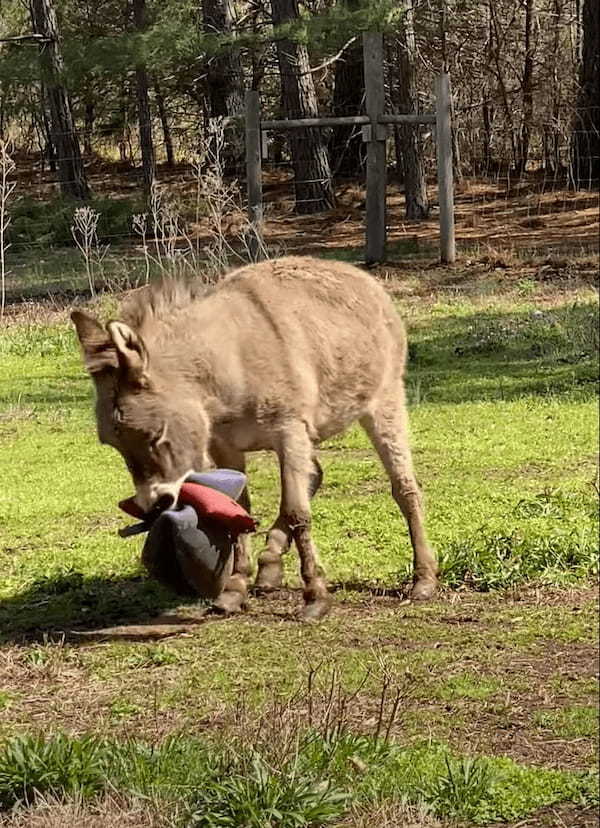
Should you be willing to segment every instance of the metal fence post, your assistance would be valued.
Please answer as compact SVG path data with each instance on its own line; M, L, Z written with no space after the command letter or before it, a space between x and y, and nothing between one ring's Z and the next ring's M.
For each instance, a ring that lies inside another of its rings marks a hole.
M258 91L247 91L245 99L245 128L248 217L250 224L250 231L248 241L251 255L254 261L261 258L263 247L262 227L263 221L261 146L260 99Z
M454 216L454 207L451 118L450 82L448 73L444 72L436 79L436 142L438 186L440 218L440 258L442 263L451 264L455 262L456 254Z
M379 33L365 33L363 35L363 50L365 83L366 113L370 119L370 124L363 128L363 138L367 143L366 225L366 263L371 264L383 261L385 257L386 235L386 126L378 121L384 112L385 98L383 71L383 35Z

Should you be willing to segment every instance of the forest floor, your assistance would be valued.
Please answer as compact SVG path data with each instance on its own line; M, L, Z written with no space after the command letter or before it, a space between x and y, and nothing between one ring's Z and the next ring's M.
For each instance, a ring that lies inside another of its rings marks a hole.
M513 180L505 176L491 180L467 179L456 187L455 213L459 268L441 267L438 262L439 218L435 186L428 188L432 214L425 222L405 220L403 190L392 181L388 186L388 237L387 264L378 270L382 278L403 280L405 293L411 283L415 291L440 290L459 292L493 290L508 280L542 282L595 280L598 269L599 233L599 197L597 191L571 191L534 175ZM87 278L81 255L72 243L73 204L50 197L52 176L21 164L17 198L10 230L12 240L6 282L8 300L78 294L85 290ZM296 253L330 256L360 263L364 254L365 195L363 186L353 181L338 186L336 209L316 216L299 216L294 212L293 189L289 175L277 169L264 172L265 241L271 256ZM152 271L156 264L146 260L141 239L131 231L131 214L142 212L137 176L114 173L114 168L99 164L89 170L91 185L96 197L94 206L100 214L99 233L102 261L95 269L99 287L106 283L113 289L144 280L148 265ZM179 239L179 247L185 252L190 238L202 261L203 247L210 241L203 209L194 196L198 182L184 165L173 170L161 169L158 180L188 230L188 238ZM223 228L234 247L245 218L235 209L223 216Z
M286 556L287 587L269 599L252 598L244 616L223 620L206 615L203 604L185 605L142 575L139 539L121 540L117 501L130 493L130 481L120 457L96 441L90 389L68 321L69 298L11 304L0 335L0 567L0 826L261 826L453 826L458 825L597 826L598 700L597 435L598 311L593 225L584 204L569 212L586 228L549 250L516 246L482 239L450 269L434 263L435 225L391 240L394 261L379 269L408 325L410 344L407 384L416 468L426 496L429 532L439 555L443 588L435 602L416 607L403 599L410 572L410 546L383 474L363 434L356 428L322 446L325 483L314 503L315 535L335 593L334 611L320 626L303 627L294 620L301 598L295 556ZM278 217L286 249L360 260L360 227L346 236L332 221L316 236L322 220ZM253 505L264 528L277 509L277 470L271 457L258 453L249 466ZM100 298L92 303L102 311L112 299Z

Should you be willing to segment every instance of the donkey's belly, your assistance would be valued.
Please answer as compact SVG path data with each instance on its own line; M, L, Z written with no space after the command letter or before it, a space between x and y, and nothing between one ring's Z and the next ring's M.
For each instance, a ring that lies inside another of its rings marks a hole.
M274 427L248 419L217 424L213 429L214 437L224 445L241 452L265 450L273 450L277 448L280 430Z
M266 421L246 418L213 424L213 436L224 445L236 450L244 452L267 450L277 450L281 441L281 435L287 423L294 420L304 422L312 442L317 443L341 433L365 414L367 406L365 401L361 400L346 406L342 409L332 409L327 406L321 407L314 413L298 412L295 418L288 410L282 418L274 417Z

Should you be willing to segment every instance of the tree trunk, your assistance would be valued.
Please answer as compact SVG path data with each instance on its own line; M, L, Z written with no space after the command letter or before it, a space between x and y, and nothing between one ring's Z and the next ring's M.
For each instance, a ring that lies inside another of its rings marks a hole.
M92 99L88 98L85 104L84 123L85 121L84 134L84 154L88 157L92 155L92 138L95 119L95 106Z
M289 139L291 156L295 179L296 212L306 214L316 213L332 208L335 202L326 143L321 130L317 128L292 130ZM281 82L283 107L288 118L305 118L318 116L317 100L306 47L287 38L277 39L277 52ZM272 0L273 24L278 26L298 18L298 0Z
M545 129L544 140L544 161L545 169L556 175L560 167L560 155L559 150L560 136L559 129L561 94L561 78L556 57L559 53L560 45L560 32L562 21L562 7L561 0L553 0L553 24L552 53L554 57L552 72L552 115L549 127Z
M513 114L513 109L509 99L508 90L501 61L501 51L502 47L501 28L497 3L491 0L488 7L489 8L491 24L491 33L493 37L492 53L496 72L496 77L504 111L506 125L509 135L510 147L512 159L516 166L518 156L517 143L515 139L515 134ZM504 156L500 162L504 161Z
M420 219L427 218L429 211L422 144L419 126L400 125L395 128L395 142L397 169L399 175L404 182L405 194L405 211L407 219ZM392 105L396 113L403 114L416 113L420 111L416 83L416 47L412 0L406 3L400 36L397 42L397 75L396 84L391 84L392 94Z
M142 161L143 186L145 194L149 196L155 176L155 158L152 131L152 126L148 91L149 85L145 62L140 62L135 67L139 132ZM142 32L145 27L145 0L133 0L133 13L135 29Z
M361 39L357 36L357 40L348 47L336 63L332 107L334 116L363 115L365 90ZM329 147L331 162L336 176L357 177L360 173L364 163L365 153L360 127L346 126L338 126L333 129ZM360 6L359 0L346 0L346 6L351 11L357 10Z
M206 78L210 108L210 116L214 118L230 116L242 113L244 106L244 85L239 50L232 48L217 51L208 61ZM206 33L212 35L231 34L233 30L234 12L232 0L203 0L203 22Z
M530 137L533 115L533 66L535 46L533 42L533 26L535 15L535 0L525 0L525 30L524 35L525 53L522 82L522 116L517 146L517 173L523 174L526 170L529 155Z
M61 191L64 196L82 200L90 195L67 92L62 82L63 64L60 41L55 13L50 0L32 0L30 7L34 32L46 39L40 46L40 64L50 111L52 142L56 150Z
M262 85L263 80L266 68L266 61L269 50L269 46L262 43L259 36L263 27L263 22L260 4L255 4L252 9L251 16L251 24L250 24L254 42L250 45L251 67L251 91L259 91Z
M44 170L46 161L48 161L49 168L51 172L56 172L56 151L52 137L52 131L48 115L47 102L47 96L44 84L40 83L40 109L42 118L42 122L44 141L44 145L42 151L42 170Z
M121 85L119 101L120 126L120 133L118 139L118 145L120 160L122 164L129 163L132 154L128 153L128 146L130 145L129 134L129 119L130 97L130 90L125 80Z
M493 163L492 156L492 136L493 108L486 100L483 105L482 113L483 125L482 158L483 175L490 175Z
M168 167L174 167L174 156L173 145L168 116L166 111L163 93L158 81L155 77L154 82L154 87L156 100L163 134L163 138Z
M482 168L485 175L489 175L491 170L493 161L492 156L492 142L494 111L492 96L491 69L493 57L493 30L492 17L490 3L495 0L489 0L486 9L488 34L487 32L486 53L486 59L484 67L484 72L485 80L483 90L482 116L483 124L482 159Z
M211 118L222 118L241 114L244 110L245 90L241 61L239 51L231 46L224 49L219 49L207 60L206 76L207 94ZM209 35L230 35L234 27L234 11L233 0L203 0L202 6L204 30ZM243 142L233 140L225 142L224 158L222 159L226 173L234 173L242 167L244 158Z
M577 187L586 187L597 186L600 178L600 5L598 0L584 0L582 58L579 79L579 92L577 102L577 110L572 138L573 172L574 182Z

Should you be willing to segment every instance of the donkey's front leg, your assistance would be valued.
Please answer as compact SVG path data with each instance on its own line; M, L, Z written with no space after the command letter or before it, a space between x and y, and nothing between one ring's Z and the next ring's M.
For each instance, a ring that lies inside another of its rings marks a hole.
M228 615L240 612L247 607L248 581L250 570L250 561L249 550L250 540L247 535L242 535L237 540L234 546L232 571L225 584L223 592L213 601L212 608L214 612ZM249 512L249 500L241 496L238 501Z
M300 559L302 577L304 584L304 606L300 616L305 621L316 621L326 615L331 605L331 598L311 535L311 512L310 507L311 479L314 474L314 449L304 424L300 422L290 425L284 432L278 452L281 468L282 497L280 515L287 525L289 533L297 547Z
M269 593L280 588L283 580L283 567L282 556L288 549L293 539L293 535L286 516L280 513L275 522L268 532L267 543L258 560L258 569L255 583L256 591L261 594ZM315 495L322 483L323 473L317 458L313 454L308 490L309 500Z
M237 540L234 547L232 572L226 582L222 593L213 603L213 610L218 613L229 614L237 613L244 609L247 603L248 581L250 570L250 539L248 535L240 535ZM245 473L245 458L243 453L230 450L226 451L221 447L212 447L211 452L213 459L218 466L231 468ZM238 500L241 505L250 513L251 505L248 487L245 487Z

